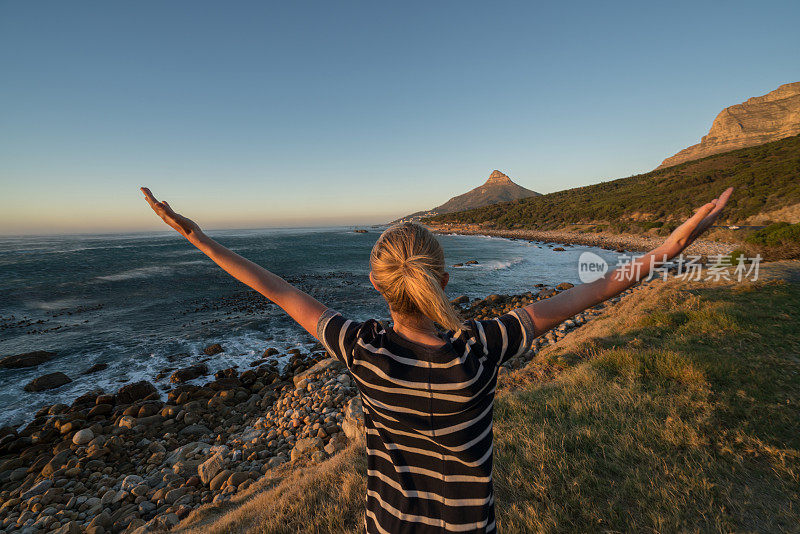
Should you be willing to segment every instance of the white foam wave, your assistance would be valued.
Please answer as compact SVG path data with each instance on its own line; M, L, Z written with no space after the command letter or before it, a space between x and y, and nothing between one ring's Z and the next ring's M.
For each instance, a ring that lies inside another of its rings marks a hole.
M172 266L148 266L128 270L113 274L104 276L100 276L96 278L97 280L112 281L118 281L154 277L152 276L166 275L172 272Z
M491 260L482 264L485 270L493 271L509 269L523 262L525 260L522 258L513 258L508 260Z

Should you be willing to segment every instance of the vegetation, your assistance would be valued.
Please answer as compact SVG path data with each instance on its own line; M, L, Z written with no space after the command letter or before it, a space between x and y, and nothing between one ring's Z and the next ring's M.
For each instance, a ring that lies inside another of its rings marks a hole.
M746 242L758 245L767 246L776 246L800 243L800 223L796 224L791 224L784 222L778 222L765 227L754 232L746 238Z
M738 283L684 282L673 280L641 288L614 309L542 352L528 366L505 377L495 407L495 484L500 532L768 532L795 531L800 523L800 358L800 327L794 319L800 312L800 285L781 282ZM193 532L363 532L364 453L353 447L322 464L266 484L228 512L228 505L210 505L222 516L210 518L205 510L196 510Z
M576 224L610 224L610 231L644 232L655 228L655 233L668 233L673 225L688 216L701 200L711 198L729 186L737 188L722 217L722 221L741 222L751 216L800 203L800 135L774 142L716 155L643 174L597 184L451 214L445 214L426 219L427 223L460 223L483 224L499 228L526 228L544 230L557 229Z
M760 256L771 260L795 258L800 258L800 224L790 224L786 222L781 222L772 224L753 232L745 238L745 247L748 251L751 258L760 253Z

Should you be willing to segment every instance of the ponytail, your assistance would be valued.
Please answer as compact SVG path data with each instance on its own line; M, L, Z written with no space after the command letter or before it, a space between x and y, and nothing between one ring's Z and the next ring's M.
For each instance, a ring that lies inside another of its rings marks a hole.
M446 296L442 287L442 280L444 276L444 254L441 246L430 231L416 223L400 223L389 228L381 236L371 252L370 265L376 285L389 304L390 308L396 312L411 314L420 313L448 330L457 330L461 328L462 320Z

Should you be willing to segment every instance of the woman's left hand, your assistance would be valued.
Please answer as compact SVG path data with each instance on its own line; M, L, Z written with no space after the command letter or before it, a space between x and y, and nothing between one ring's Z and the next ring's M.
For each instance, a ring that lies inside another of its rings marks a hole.
M147 187L142 187L141 190L143 192L148 203L158 216L179 233L189 240L202 233L199 226L191 220L175 212L166 201L158 201Z
M713 224L719 216L726 204L733 191L733 187L729 187L717 198L699 208L695 214L672 232L660 249L664 249L669 259L679 254L693 242Z

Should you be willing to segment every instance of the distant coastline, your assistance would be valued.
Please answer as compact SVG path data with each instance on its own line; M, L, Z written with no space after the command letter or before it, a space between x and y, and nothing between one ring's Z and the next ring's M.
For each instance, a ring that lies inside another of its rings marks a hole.
M435 234L485 235L484 236L545 242L569 245L575 244L598 247L612 250L623 251L645 252L654 249L664 241L664 237L627 234L615 234L606 232L588 233L572 232L565 230L555 230L551 231L524 229L495 229L466 224L446 224L444 225L427 225ZM736 245L732 243L702 240L698 240L687 249L686 253L703 255L726 254L735 249Z

